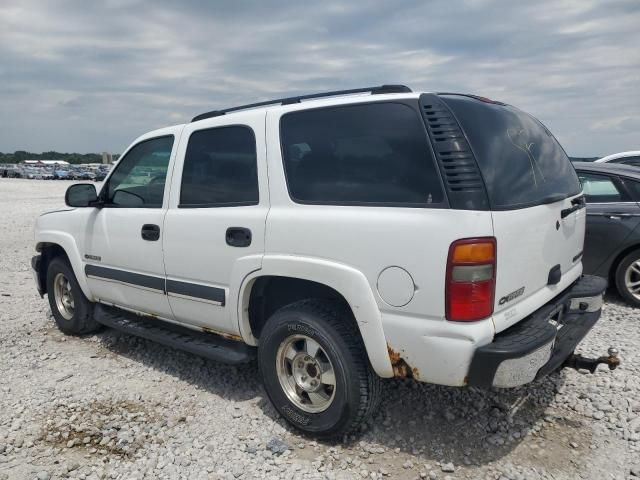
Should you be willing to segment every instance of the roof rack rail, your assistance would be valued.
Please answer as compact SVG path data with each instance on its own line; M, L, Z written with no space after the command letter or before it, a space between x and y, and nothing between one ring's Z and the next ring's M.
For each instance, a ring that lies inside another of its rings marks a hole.
M231 112L247 109L271 105L287 105L301 102L303 100L360 93L364 93L369 92L373 95L379 94L400 93L410 93L413 91L405 85L382 85L380 86L343 90L334 91L305 95L283 98L244 105L221 110L215 110L195 116L191 121L194 122L205 119L224 115Z

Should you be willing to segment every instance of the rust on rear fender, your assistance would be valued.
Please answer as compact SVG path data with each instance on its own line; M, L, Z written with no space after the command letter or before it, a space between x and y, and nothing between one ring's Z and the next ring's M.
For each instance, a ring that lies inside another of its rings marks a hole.
M394 376L400 378L408 378L419 379L419 372L417 368L413 367L413 368L402 358L400 353L395 351L392 347L387 344L388 353L390 361L392 365Z

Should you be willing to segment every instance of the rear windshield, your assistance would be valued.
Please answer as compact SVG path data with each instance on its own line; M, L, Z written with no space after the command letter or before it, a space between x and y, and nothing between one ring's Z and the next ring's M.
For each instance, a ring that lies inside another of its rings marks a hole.
M441 97L451 109L461 125L470 143L478 162L483 177L485 181L492 209L507 209L520 208L557 201L579 193L581 189L577 175L565 152L553 135L535 118L512 106L489 103L463 96L445 95Z

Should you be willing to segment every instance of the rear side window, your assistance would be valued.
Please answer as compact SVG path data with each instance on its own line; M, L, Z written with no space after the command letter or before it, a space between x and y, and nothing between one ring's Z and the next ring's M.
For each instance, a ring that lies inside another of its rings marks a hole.
M416 111L409 106L401 103L380 102L376 103L305 110L286 114L281 118L281 144L288 187L293 200L302 203L357 205L436 206L444 204L444 197L439 177L436 171L426 132Z
M616 163L635 166L640 166L640 156L633 156L631 157L627 157L616 160L610 163Z
M229 126L195 131L190 136L184 161L179 208L194 208L253 205L257 204L259 199L255 137L252 130L245 126Z
M627 188L632 197L632 201L640 202L640 182L636 180L633 180L626 178L623 179L624 184Z
M488 195L493 209L509 209L522 208L556 201L580 193L580 184L576 174L565 152L552 134L535 118L516 108L506 105L485 102L467 97L454 95L443 95L443 99L459 121L471 145L486 185Z
M578 175L583 188L583 192L588 203L610 203L623 201L625 200L624 195L620 190L611 177L604 175L580 172Z

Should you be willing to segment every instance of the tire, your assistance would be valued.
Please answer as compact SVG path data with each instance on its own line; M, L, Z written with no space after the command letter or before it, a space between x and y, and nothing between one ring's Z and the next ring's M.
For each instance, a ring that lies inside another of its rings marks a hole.
M633 292L630 287L629 282L632 286L636 282L640 282L640 250L635 250L627 255L621 260L616 269L615 278L616 287L621 296L630 304L635 307L640 308L640 284L634 287L639 288Z
M60 257L55 257L49 264L47 271L47 288L49 304L57 326L63 333L71 335L83 335L95 332L101 329L101 325L93 320L93 304L86 298L78 284L74 273L68 262ZM65 291L70 292L71 298L60 294Z
M374 412L379 404L381 381L371 368L361 337L350 312L338 303L323 300L311 299L293 303L278 310L267 321L261 333L258 350L259 368L265 390L276 410L292 425L303 432L319 438L340 438L358 431ZM300 385L306 377L306 388L319 388L317 392L310 392L316 402L312 404L309 392L301 389ZM319 347L315 355L305 355L305 351L312 352L316 343ZM297 353L293 360L286 359L294 354L284 355L288 351ZM333 371L333 388L331 378L328 367ZM308 384L315 381L317 387Z

